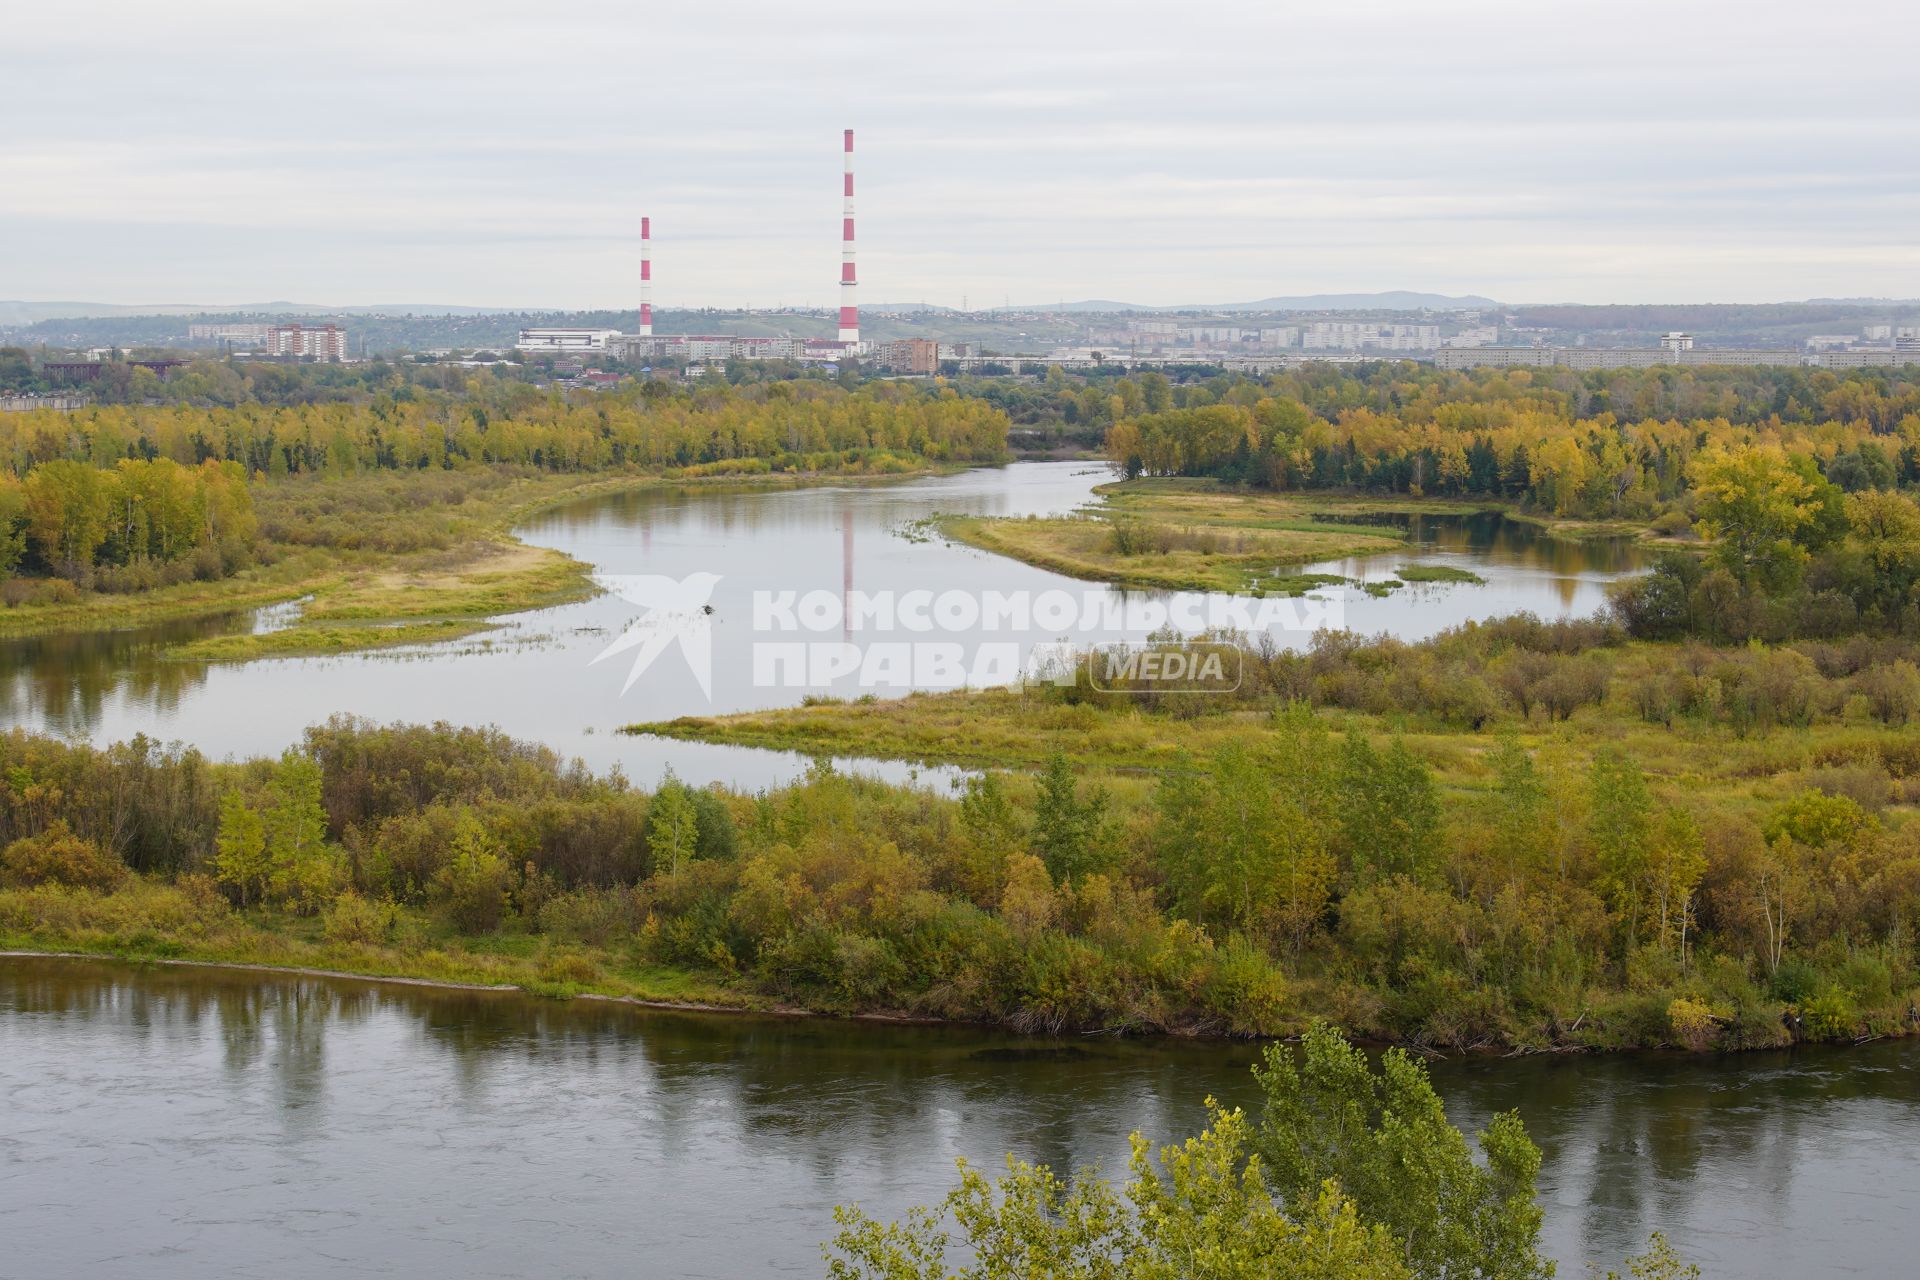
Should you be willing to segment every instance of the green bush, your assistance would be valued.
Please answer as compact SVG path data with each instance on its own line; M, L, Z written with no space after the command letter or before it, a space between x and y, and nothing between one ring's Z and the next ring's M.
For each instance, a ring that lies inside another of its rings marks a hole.
M1818 1040L1850 1039L1857 1034L1860 1018L1858 1010L1852 997L1846 991L1830 986L1805 1002L1800 1011L1805 1024L1805 1034L1809 1039Z

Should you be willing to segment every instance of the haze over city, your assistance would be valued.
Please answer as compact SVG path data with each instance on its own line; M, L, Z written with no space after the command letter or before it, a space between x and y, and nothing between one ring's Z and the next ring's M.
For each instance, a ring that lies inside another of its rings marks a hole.
M1851 39L1833 39L1836 12L1803 4L1376 4L1357 11L1282 4L1220 19L1157 5L778 6L726 21L698 8L555 10L503 4L333 4L322 12L226 3L91 6L86 23L53 6L10 13L0 76L0 296L138 304L297 301L573 308L633 306L639 216L653 217L657 302L670 306L831 306L837 269L839 130L859 129L864 299L980 308L1101 298L1156 305L1231 303L1275 295L1410 289L1521 302L1746 301L1920 294L1919 198L1902 163L1920 140L1905 37L1906 7L1872 0L1844 11Z

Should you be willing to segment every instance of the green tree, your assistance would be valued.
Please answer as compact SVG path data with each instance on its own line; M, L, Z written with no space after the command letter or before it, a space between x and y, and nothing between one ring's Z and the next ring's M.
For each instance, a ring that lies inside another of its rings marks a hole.
M270 885L275 895L306 915L320 910L338 891L344 879L338 856L326 843L327 826L322 800L322 772L319 763L296 750L288 749L279 760L270 783L268 804L263 818Z
M879 1224L851 1206L834 1211L840 1231L825 1251L831 1280L1301 1280L1405 1280L1397 1243L1380 1227L1364 1224L1330 1184L1301 1212L1289 1212L1274 1200L1260 1157L1251 1153L1251 1127L1244 1113L1211 1107L1211 1125L1203 1134L1161 1151L1156 1165L1146 1140L1134 1134L1129 1165L1133 1178L1122 1191L1091 1173L1066 1182L1048 1168L1008 1160L1008 1174L993 1181L961 1161L961 1182L938 1210L915 1209L903 1223ZM947 1260L953 1241L943 1224L951 1217L968 1260L954 1269Z
M1003 889L1007 859L1024 848L1025 831L1021 813L1012 801L1002 774L992 770L968 778L959 803L959 824L965 838L959 851L961 866L959 874L967 893L981 903L995 901Z
M1080 797L1077 777L1065 754L1057 752L1050 757L1038 782L1033 829L1035 851L1057 883L1072 883L1096 869L1100 814L1106 798L1095 788L1084 799Z
M222 796L213 872L218 882L231 886L238 894L243 908L264 895L271 865L267 852L265 824L238 790L229 790Z
M1430 771L1397 737L1385 754L1375 749L1357 728L1352 728L1341 746L1337 802L1343 843L1356 879L1366 882L1403 874L1420 881L1431 878L1435 870L1440 819L1438 796Z
M1650 1237L1648 1250L1644 1253L1627 1259L1627 1280L1699 1280L1702 1273L1697 1265L1686 1263L1672 1247L1662 1233L1656 1232ZM1609 1270L1606 1280L1624 1280L1620 1273Z
M1503 734L1486 759L1496 778L1490 797L1494 853L1510 882L1518 882L1543 871L1552 846L1556 825L1548 789L1532 757L1511 733Z
M455 823L448 861L435 877L434 889L456 927L467 933L488 934L498 928L505 911L511 873L484 824L470 811L463 811Z
M1628 950L1635 945L1648 879L1649 852L1653 834L1654 804L1640 769L1620 752L1609 749L1596 754L1590 772L1588 839L1597 863L1601 885L1623 927Z
M1552 1276L1553 1266L1537 1249L1542 1212L1533 1199L1541 1155L1514 1112L1496 1116L1476 1138L1483 1159L1477 1161L1465 1135L1450 1123L1423 1067L1397 1047L1384 1054L1377 1072L1363 1053L1322 1022L1307 1031L1298 1055L1284 1045L1271 1045L1256 1072L1266 1103L1254 1148L1269 1170L1275 1193L1295 1218L1312 1211L1330 1184L1351 1200L1361 1222L1382 1227L1395 1239L1407 1272L1424 1280L1532 1280Z
M1203 920L1213 878L1207 838L1208 788L1191 755L1183 750L1161 775L1154 794L1153 853L1174 909L1191 920Z
M648 846L654 870L670 874L677 873L697 855L699 843L699 816L689 788L668 771L654 795L648 814Z
M1889 615L1913 602L1916 582L1920 582L1920 505L1910 496L1889 490L1873 490L1848 496L1845 503L1848 523L1847 549L1859 559L1866 571L1862 587L1872 602ZM0 514L5 510L0 497Z

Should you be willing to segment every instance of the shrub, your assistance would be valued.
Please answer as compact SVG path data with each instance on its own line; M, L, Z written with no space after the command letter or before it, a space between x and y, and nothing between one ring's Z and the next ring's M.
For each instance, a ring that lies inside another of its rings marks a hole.
M542 964L539 975L542 981L564 986L588 986L600 980L603 974L600 967L589 955L571 949L554 952Z
M1675 536L1691 530L1691 521L1686 512L1678 509L1673 509L1663 513L1652 521L1651 526L1656 532L1664 536Z
M1859 1014L1852 997L1842 989L1830 987L1822 991L1804 1003L1801 1008L1807 1037L1816 1040L1830 1040L1851 1038L1858 1032Z
M605 946L639 927L640 921L633 893L625 888L603 889L584 888L553 896L540 905L536 917L538 930L550 935L595 946Z
M453 924L463 932L481 934L493 932L500 926L505 910L510 871L502 858L488 849L470 845L459 849L435 879L435 892Z
M1818 978L1813 966L1806 961L1791 957L1781 961L1773 973L1770 985L1770 991L1774 998L1790 1005L1803 1003L1811 996Z
M1219 1015L1232 1033L1244 1035L1275 1034L1287 994L1287 981L1279 969L1259 948L1237 933L1215 952L1213 966L1206 979L1204 995L1209 1010Z
M50 883L109 893L124 884L131 872L118 858L94 843L74 835L63 821L55 821L42 833L13 841L0 854L0 876L8 885L33 886Z
M386 941L391 934L396 916L396 909L393 903L367 898L349 889L340 895L325 912L323 918L323 931L328 940L337 943L361 945L375 945Z
M1680 996L1671 1001L1667 1009L1667 1019L1676 1042L1689 1049L1700 1051L1711 1048L1717 1038L1719 1029L1713 1009L1703 1001L1690 996Z

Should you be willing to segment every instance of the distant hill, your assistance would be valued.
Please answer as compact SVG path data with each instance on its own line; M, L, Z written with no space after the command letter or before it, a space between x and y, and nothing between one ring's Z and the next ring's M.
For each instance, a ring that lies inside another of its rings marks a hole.
M1396 311L1467 309L1499 307L1499 302L1478 295L1454 296L1405 291L1389 291L1376 293L1332 294L1271 297L1254 301L1170 306L1152 306L1109 300L1090 300L1068 303L1049 303L1020 308L1000 308L995 310L1071 312L1253 312L1365 310Z
M446 304L376 304L340 307L284 301L274 301L224 305L186 304L114 304L78 301L0 301L0 326L23 326L49 320L126 316L237 315L419 315L423 316L484 315L510 313L512 308L457 306Z

